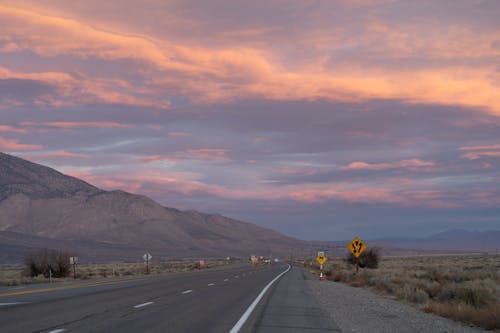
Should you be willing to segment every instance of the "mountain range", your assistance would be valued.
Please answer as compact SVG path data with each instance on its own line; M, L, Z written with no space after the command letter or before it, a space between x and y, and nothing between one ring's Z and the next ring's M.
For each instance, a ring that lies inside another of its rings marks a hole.
M120 260L133 260L148 251L160 259L172 258L246 256L253 254L267 255L271 254L280 255L289 254L294 251L310 250L311 244L256 225L231 219L218 214L208 214L195 211L186 211L165 207L145 196L119 191L105 191L76 178L65 175L53 169L8 154L0 153L0 250L0 262L19 261L27 250L38 248L62 248L77 252L81 256L93 261Z
M252 254L290 256L312 256L318 249L341 257L345 254L348 241L322 242L304 241L249 223L239 221L217 214L208 214L192 210L184 211L163 206L145 196L119 191L105 191L74 177L65 175L53 169L8 154L0 153L0 263L21 263L26 252L44 248L64 249L76 254L85 261L92 262L121 261L138 261L144 252L150 252L156 260L184 258L247 257ZM496 252L500 247L500 230L482 231L449 230L430 237L416 238L365 239L368 245L382 248L384 254L397 255L420 254L435 252L472 252L483 251Z

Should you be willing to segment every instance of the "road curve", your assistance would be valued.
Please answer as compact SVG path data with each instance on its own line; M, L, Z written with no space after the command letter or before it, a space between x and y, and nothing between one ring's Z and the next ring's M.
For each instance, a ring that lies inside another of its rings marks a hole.
M35 286L24 289L12 288L0 290L0 327L2 333L15 332L208 332L229 332L266 285L289 266L283 263L256 267L247 266L217 270L198 271L189 273L128 279L111 279L99 281Z

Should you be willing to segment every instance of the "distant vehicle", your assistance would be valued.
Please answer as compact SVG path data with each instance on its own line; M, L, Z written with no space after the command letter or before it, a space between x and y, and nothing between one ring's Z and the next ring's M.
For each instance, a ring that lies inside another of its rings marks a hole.
M280 260L277 258L275 258L274 261L276 263L278 263Z

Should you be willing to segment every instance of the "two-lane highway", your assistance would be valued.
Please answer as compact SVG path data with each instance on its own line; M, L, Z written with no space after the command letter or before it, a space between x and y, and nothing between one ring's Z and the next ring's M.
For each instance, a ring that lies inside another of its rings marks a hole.
M63 285L55 284L31 289L3 291L0 295L0 331L4 333L9 332L149 332L229 332L248 307L267 284L288 267L283 264L254 267L247 266L222 270L209 270L190 273L129 279L109 280Z
M0 289L0 332L39 332L43 333L80 332L288 332L339 332L338 328L319 307L306 286L305 279L313 277L304 269L283 264L253 267L249 265L231 266L217 269L164 275L65 283Z

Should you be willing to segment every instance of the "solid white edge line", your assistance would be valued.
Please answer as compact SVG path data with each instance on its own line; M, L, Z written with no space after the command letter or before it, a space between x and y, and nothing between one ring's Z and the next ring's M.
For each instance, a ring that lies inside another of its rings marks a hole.
M153 304L155 302L147 302L145 303L139 304L134 306L134 308L139 308Z
M183 294L187 294L192 292L194 290L186 290L181 293Z
M271 281L268 283L257 297L247 309L240 319L238 321L233 327L230 331L229 333L237 333L243 326L257 305L271 285L277 280L291 269L291 265L288 265L288 268L277 276Z
M55 330L50 331L47 333L59 333L64 332L67 330L65 329L57 329Z
M0 303L0 306L8 306L22 304L26 303L24 302L12 302L10 303Z

